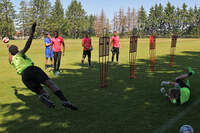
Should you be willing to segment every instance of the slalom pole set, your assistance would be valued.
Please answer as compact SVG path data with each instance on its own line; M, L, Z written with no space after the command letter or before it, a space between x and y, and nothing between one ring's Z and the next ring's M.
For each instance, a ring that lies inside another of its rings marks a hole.
M177 40L177 36L176 35L172 35L171 43L170 56L170 66L173 66L174 64L174 59L176 47Z
M99 40L99 61L100 77L100 87L102 88L106 86L107 86L107 81L106 83L108 70L109 57L109 53L110 39L109 37L103 36L105 37L100 37Z
M107 82L108 68L109 58L110 38L104 35L104 36L99 38L99 63L100 81L100 87L102 88L107 86ZM130 37L129 52L129 78L131 79L135 79L135 68L136 62L137 52L138 36L132 36ZM155 63L156 49L156 37L155 35L151 35L149 38L149 47L150 65L150 72L153 72L154 70ZM176 47L178 37L176 35L172 35L171 40L170 59L170 66L173 66L174 64L174 59Z
M155 61L156 49L156 37L153 35L151 35L149 39L149 47L150 61L150 72L153 72L154 70Z
M129 54L129 67L130 65L129 77L130 79L134 79L135 77L135 67L137 52L137 45L138 37L136 36L131 36L130 39Z

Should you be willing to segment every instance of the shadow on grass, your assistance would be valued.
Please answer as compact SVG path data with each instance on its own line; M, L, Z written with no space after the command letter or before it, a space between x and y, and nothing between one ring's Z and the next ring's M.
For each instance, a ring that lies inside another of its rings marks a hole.
M52 78L59 86L67 97L81 109L77 112L75 112L62 108L58 99L51 93L51 99L56 103L57 107L56 109L49 109L40 103L36 95L23 95L24 90L20 88L19 94L15 94L17 98L21 100L21 102L9 104L1 104L1 108L4 112L3 117L4 121L0 125L0 127L5 129L5 132L11 133L18 132L22 133L43 132L53 133L56 132L60 133L64 132L81 133L128 133L137 132L148 133L161 126L166 121L186 108L190 103L180 106L171 105L164 97L162 97L159 91L160 87L160 81L165 80L174 80L176 76L186 72L189 65L197 71L200 64L199 60L200 52L194 52L186 51L181 55L175 56L174 68L169 66L169 56L156 57L155 71L153 73L149 72L149 60L143 59L138 60L136 66L136 79L132 80L129 79L129 65L127 64L109 65L108 86L104 88L100 88L99 81L98 63L93 61L93 67L89 68L85 65L78 69L62 69L62 73L57 77ZM195 101L198 97L199 89L197 89L199 80L198 73L193 77L191 77L192 97L191 102ZM199 122L194 121L194 125ZM80 65L81 64L77 63L75 66Z

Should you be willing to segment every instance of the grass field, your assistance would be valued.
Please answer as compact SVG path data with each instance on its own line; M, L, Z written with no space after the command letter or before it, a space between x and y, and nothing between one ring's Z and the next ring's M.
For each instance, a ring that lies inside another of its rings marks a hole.
M121 39L120 62L118 65L109 65L108 87L104 88L99 88L98 53L98 39L93 39L94 50L92 54L93 67L88 69L87 65L81 67L80 62L82 54L82 49L80 45L80 40L65 40L66 46L66 55L62 57L61 68L63 72L58 76L54 76L51 72L47 71L48 75L61 87L65 95L75 104L79 107L79 111L75 112L63 108L59 100L53 94L49 89L51 99L57 104L56 109L49 109L41 103L39 101L37 96L26 88L21 81L21 77L17 75L15 70L8 62L8 53L6 48L1 42L0 49L0 58L1 62L0 75L0 132L11 133L177 133L180 126L184 124L188 124L192 125L196 133L200 131L199 123L200 121L200 96L199 98L200 90L199 85L200 75L200 59L200 39L178 39L174 67L169 66L170 39L157 39L156 65L153 73L149 72L149 45L147 39L139 39L138 46L136 72L136 79L129 81L128 50L129 39ZM176 76L186 72L188 66L192 66L197 73L190 80L192 89L191 93L192 97L189 103L179 106L170 104L165 97L161 96L159 89L161 80L174 80ZM44 47L43 40L34 40L30 50L26 54L34 60L35 65L39 66L44 70ZM22 48L26 41L10 41L10 44L15 44ZM14 87L18 89L18 94L14 95Z

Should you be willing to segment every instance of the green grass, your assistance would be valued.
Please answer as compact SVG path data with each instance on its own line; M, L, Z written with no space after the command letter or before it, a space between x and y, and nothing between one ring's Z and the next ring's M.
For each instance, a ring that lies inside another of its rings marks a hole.
M0 49L0 58L1 62L0 77L0 132L13 133L69 133L150 133L159 128L169 120L175 117L188 108L192 109L178 120L163 133L177 133L180 126L184 124L189 124L193 126L196 132L200 131L199 123L200 117L199 113L200 109L200 105L192 105L199 99L200 90L199 86L200 46L200 39L178 39L174 67L169 66L170 39L157 39L157 46L155 72L149 72L149 45L147 39L139 39L138 46L136 72L136 79L132 80L129 79L128 53L129 39L121 39L120 60L120 65L109 65L108 83L108 87L104 88L99 88L98 53L98 39L93 39L94 51L92 52L93 68L88 69L87 65L81 67L80 62L82 54L82 49L80 45L81 40L65 40L66 44L66 55L62 57L61 68L64 71L57 77L47 70L47 73L60 87L68 98L80 108L79 111L75 112L63 108L59 100L53 94L50 90L51 98L57 105L56 109L49 109L38 101L38 97L24 86L19 75L17 75L15 70L8 62L8 55L6 47L1 42ZM161 80L174 80L176 76L186 72L188 66L192 66L197 73L190 80L192 89L191 93L192 97L189 103L181 106L171 105L164 96L163 98L159 92ZM44 69L44 45L43 40L34 40L30 50L26 54L34 60L34 64ZM10 41L10 44L15 44L22 48L26 41ZM15 96L13 86L17 87L19 94Z

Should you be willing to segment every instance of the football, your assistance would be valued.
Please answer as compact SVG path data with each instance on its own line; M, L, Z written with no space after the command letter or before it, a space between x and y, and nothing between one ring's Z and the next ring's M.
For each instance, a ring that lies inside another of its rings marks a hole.
M181 126L181 127L179 131L179 133L194 133L192 126L188 125L185 125Z
M3 40L4 43L8 43L9 42L9 38L8 37L4 37Z

